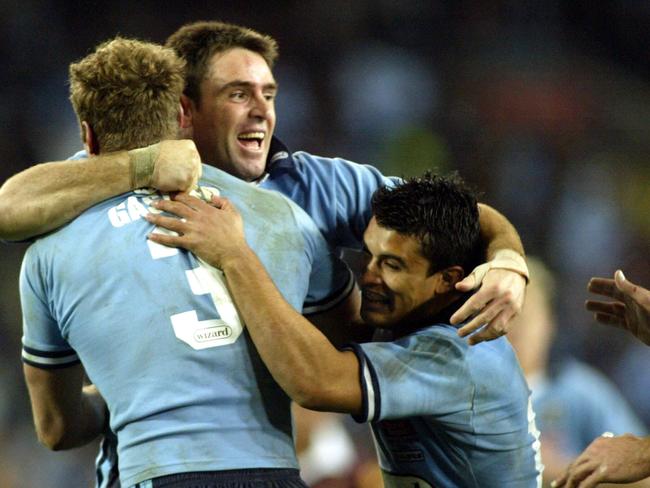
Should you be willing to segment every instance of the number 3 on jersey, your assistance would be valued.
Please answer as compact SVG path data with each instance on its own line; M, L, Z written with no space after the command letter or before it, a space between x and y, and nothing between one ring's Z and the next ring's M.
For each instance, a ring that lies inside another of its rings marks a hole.
M209 294L220 318L205 320L199 320L195 309L170 316L173 329L177 338L197 350L227 345L234 343L242 333L243 325L230 295L226 287L224 275L221 271L209 265L199 258L199 266L185 272L188 283L194 295L200 295ZM163 246L151 241L147 241L152 258L157 259L168 257L178 254L178 249ZM169 232L164 229L156 228L154 232Z

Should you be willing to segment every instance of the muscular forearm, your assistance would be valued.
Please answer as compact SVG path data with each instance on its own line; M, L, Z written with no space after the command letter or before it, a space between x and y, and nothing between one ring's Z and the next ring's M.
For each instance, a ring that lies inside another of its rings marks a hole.
M66 427L61 441L57 447L59 449L70 449L82 446L90 442L103 433L107 420L106 415L107 415L105 403L103 399L99 394L94 385L84 387L79 408L79 414L77 418L71 418Z
M87 160L55 162L40 164L15 175L4 183L0 190L0 238L8 240L20 240L36 236L57 228L71 220L89 207L108 198L130 190L129 157L127 151L123 151L93 157Z
M343 412L359 412L361 407L361 394L358 377L358 362L353 353L337 351L329 342L324 335L285 301L273 283L255 254L249 249L244 254L222 263L228 284L253 340L261 356L274 378L293 400L305 407L314 409Z
M499 249L511 249L524 256L524 249L520 238L514 226L500 213L491 207L484 204L479 204L479 220L481 231L481 236L486 248L486 254L487 260L491 260Z
M193 187L200 177L202 169L200 159L194 143L190 140L164 140L146 147L93 156L87 160L67 161L37 165L10 178L0 189L0 239L13 240L25 239L53 230L73 219L92 205L135 188L150 186L162 191L183 191Z

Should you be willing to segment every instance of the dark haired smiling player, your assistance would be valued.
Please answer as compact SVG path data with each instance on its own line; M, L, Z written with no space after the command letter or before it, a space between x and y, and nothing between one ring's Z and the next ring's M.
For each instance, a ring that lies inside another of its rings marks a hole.
M340 351L285 302L243 236L241 216L227 199L214 199L215 207L181 194L176 201L160 202L159 208L182 217L184 221L158 215L148 216L153 223L177 232L180 236L155 234L149 238L165 245L186 247L224 271L230 289L258 351L276 380L293 400L306 408L351 413L357 421L371 422L386 487L541 487L541 469L538 434L534 425L528 389L512 349L505 338L470 347L449 323L449 318L464 301L454 287L475 264L479 242L478 214L474 195L458 179L427 175L390 188L379 189L372 198L372 218L364 234L366 265L360 281L362 292L361 318L369 325L391 331L392 341L355 344ZM200 219L203 235L214 235L214 239L195 240L195 223ZM227 233L228 241L215 237Z

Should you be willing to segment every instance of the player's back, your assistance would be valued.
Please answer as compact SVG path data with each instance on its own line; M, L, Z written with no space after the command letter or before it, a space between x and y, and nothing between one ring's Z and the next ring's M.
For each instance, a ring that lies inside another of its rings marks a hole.
M220 272L202 263L188 252L159 246L146 239L153 227L142 218L159 195L139 192L122 195L91 208L66 227L34 244L27 254L24 273L47 300L41 311L57 323L63 340L78 354L91 380L97 385L111 412L111 426L118 436L121 481L124 487L157 476L178 472L266 467L297 467L293 450L288 398L273 380L242 327ZM216 188L235 203L244 217L247 241L257 253L288 302L299 310L306 299L313 257L296 209L284 198L246 184L213 168L205 167L202 184ZM38 351L38 341L26 345Z

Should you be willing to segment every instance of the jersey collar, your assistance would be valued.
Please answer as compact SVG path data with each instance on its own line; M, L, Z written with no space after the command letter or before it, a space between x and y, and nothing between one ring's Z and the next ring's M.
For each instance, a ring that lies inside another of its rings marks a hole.
M293 157L285 144L278 139L277 137L273 136L272 139L266 166L266 172L271 173L281 169L289 169L294 167L294 162Z

